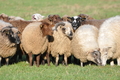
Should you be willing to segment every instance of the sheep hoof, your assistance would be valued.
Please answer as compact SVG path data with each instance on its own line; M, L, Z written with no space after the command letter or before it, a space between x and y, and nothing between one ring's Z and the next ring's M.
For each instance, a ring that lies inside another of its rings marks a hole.
M55 64L57 68L58 65L59 64Z

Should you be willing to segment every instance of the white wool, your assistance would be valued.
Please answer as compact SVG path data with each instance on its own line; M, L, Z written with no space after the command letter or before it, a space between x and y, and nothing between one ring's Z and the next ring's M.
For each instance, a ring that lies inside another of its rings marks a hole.
M37 13L32 15L32 20L35 21L39 21L43 19L45 17L40 14Z
M77 34L80 41L78 43L83 45L84 46L83 49L91 49L89 48L93 49L98 48L98 44L96 42L96 36L95 38L96 34L95 31L91 28L89 28L89 26L94 27L91 25L84 25L79 28L78 29L76 34ZM84 35L84 36L83 37L83 35ZM82 39L82 40L81 41L81 39Z
M120 23L120 22L117 21L120 21L120 16L116 16L111 18L110 18L104 22L101 26L100 30L99 31L99 35L98 39L99 47L104 48L113 46L115 43L115 37L116 31L114 31L114 28L117 28L113 26L118 25L120 24ZM115 24L115 23L119 23L119 24ZM120 27L120 26L119 25L119 27ZM114 33L115 33L115 34L114 35Z

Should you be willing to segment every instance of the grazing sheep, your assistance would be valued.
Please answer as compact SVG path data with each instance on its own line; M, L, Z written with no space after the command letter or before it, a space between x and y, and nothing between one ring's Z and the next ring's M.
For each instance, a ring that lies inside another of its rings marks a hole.
M1 62L2 58L5 58L6 60L7 66L9 63L9 58L14 55L15 55L17 48L17 44L21 43L20 42L20 40L18 36L19 32L17 28L12 26L11 24L4 22L0 20L0 29L1 27L0 32L0 65L1 67Z
M71 43L71 39L73 35L73 31L72 26L69 22L61 22L57 23L55 27L58 29L55 31L54 30L53 36L53 40L51 40L50 45L50 47L51 55L56 58L56 67L58 65L59 55L64 55L65 66L66 64L67 66L67 59L71 54L71 49L70 45Z
M27 26L26 27L23 32L22 35L22 40L21 40L23 48L28 55L29 57L29 62L31 67L32 65L32 55L35 55L36 63L37 67L39 67L39 65L40 55L44 53L47 49L48 45L48 42L47 35L52 35L53 33L53 32L51 28L55 25L52 25L46 22L33 22L35 23L31 23Z
M75 57L81 61L81 66L83 66L83 62L84 63L88 61L91 61L99 65L101 64L100 54L98 45L97 40L98 34L98 30L95 26L89 25L83 25L79 27L74 34L72 41L71 40L72 53Z
M35 21L39 21L43 20L44 16L43 16L40 14L37 13L32 15L32 20Z
M99 32L98 42L99 44L101 54L102 64L103 65L105 66L106 65L106 61L110 59L115 60L113 59L117 59L117 63L120 67L120 34L119 36L120 32L120 16L114 16L116 17L112 17L108 19L102 24L100 29Z

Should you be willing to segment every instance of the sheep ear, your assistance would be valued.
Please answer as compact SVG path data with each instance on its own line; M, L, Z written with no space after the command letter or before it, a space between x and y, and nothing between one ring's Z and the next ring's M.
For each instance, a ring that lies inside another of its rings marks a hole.
M9 34L9 30L4 30L6 29L0 31L3 36L4 34L7 35Z

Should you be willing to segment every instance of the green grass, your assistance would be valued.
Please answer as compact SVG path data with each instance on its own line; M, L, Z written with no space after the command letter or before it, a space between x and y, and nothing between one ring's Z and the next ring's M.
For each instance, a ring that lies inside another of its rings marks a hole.
M113 16L120 15L120 0L0 0L0 14L3 13L4 13L10 16L18 16L22 17L27 20L29 20L31 19L31 15L35 13L39 13L45 16L47 16L51 14L57 14L61 16L66 15L72 16L77 15L82 13L87 14L93 17L94 18L99 19L108 18ZM81 66L71 64L66 67L67 66L59 65L57 68L55 65L51 64L51 66L43 65L39 66L41 67L37 67L35 66L31 67L27 64L24 62L21 62L7 66L5 65L0 68L0 80L120 80L120 66L116 66L116 65L111 67L110 65L105 66L101 66L101 67L93 65L91 66L79 67Z
M96 65L81 67L80 66L71 64L67 66L60 65L57 67L51 63L51 65L50 66L44 65L40 65L40 67L33 66L31 67L27 64L24 62L20 62L16 64L14 64L7 66L6 65L1 67L0 70L0 80L120 80L120 67L118 66L108 66L110 65L104 66L94 66Z
M120 0L73 0L75 1L71 0L49 0L51 1L47 0L18 0L20 1L16 0L5 0L5 3L4 0L0 0L0 13L5 13L9 15L20 16L28 20L32 19L31 18L31 15L35 13L39 13L45 16L47 16L51 14L59 14L61 16L66 15L73 16L77 15L81 13L87 14L97 19L99 19L111 17L117 15L119 15L120 13Z

